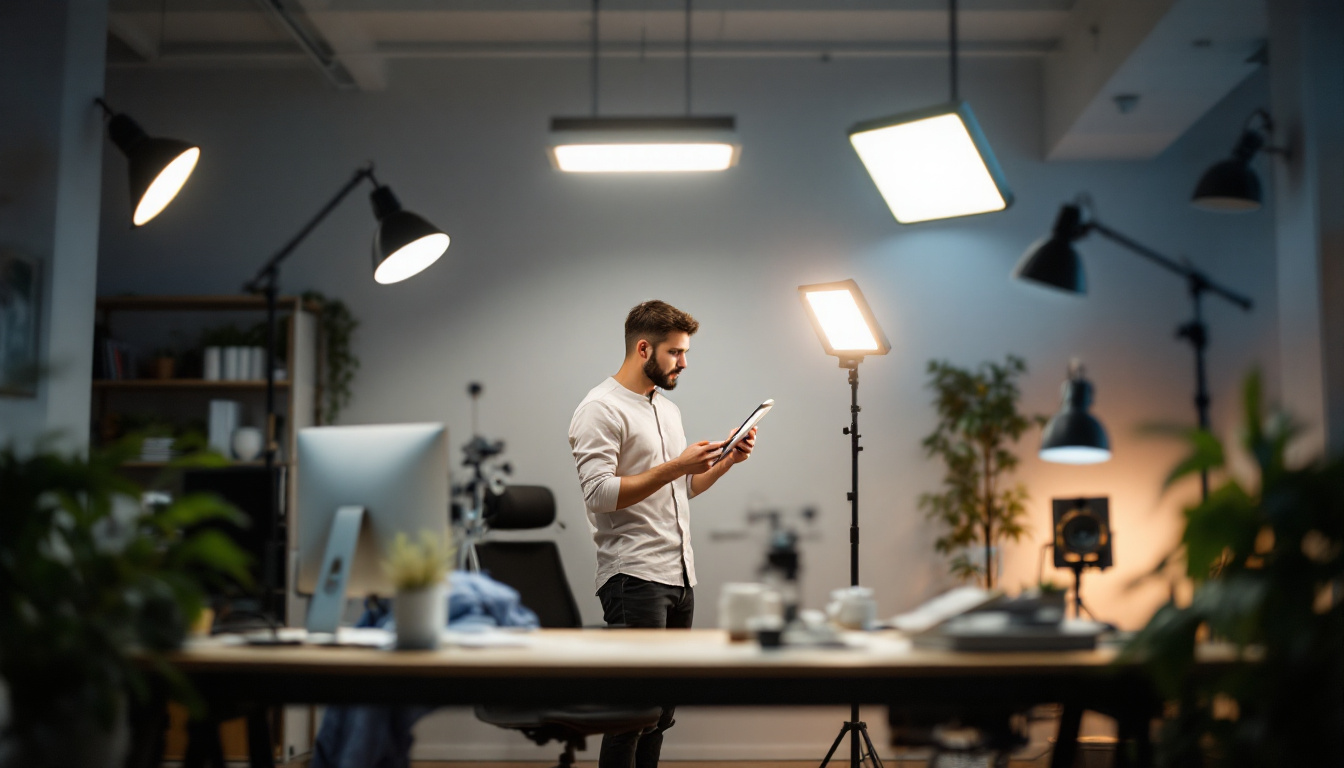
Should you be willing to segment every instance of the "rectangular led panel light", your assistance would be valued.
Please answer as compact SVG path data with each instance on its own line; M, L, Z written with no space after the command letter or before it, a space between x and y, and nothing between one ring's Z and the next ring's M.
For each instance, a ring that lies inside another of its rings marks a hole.
M799 294L813 327L827 354L840 357L843 367L845 359L861 358L870 355L886 355L890 350L890 345L855 281L851 279L838 282L799 286Z
M959 101L921 110L855 124L849 132L850 141L897 221L904 224L1005 210L1013 199L1001 169L969 106Z
M702 117L698 118L553 118L551 126L551 140L547 150L553 165L560 171L578 173L664 173L722 171L736 165L740 152L733 117Z

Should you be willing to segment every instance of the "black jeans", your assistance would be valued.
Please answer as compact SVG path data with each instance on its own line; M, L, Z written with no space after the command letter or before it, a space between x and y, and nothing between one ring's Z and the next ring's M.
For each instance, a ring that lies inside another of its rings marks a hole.
M604 583L597 594L603 607L605 621L610 625L632 628L689 629L692 625L694 609L694 590L690 587L665 585L618 573ZM651 730L604 735L599 756L598 768L657 768L664 732L674 724L674 706L664 706L660 719Z

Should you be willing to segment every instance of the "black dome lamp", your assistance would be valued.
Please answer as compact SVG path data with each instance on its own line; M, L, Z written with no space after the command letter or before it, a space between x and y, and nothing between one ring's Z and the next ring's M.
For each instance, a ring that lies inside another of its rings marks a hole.
M174 199L194 170L200 155L200 147L175 139L151 137L128 115L115 113L103 99L98 98L94 101L102 108L108 120L107 127L109 138L128 159L131 198L133 202L132 224L136 227L142 226L157 216Z
M1201 177L1190 200L1194 206L1208 211L1234 213L1255 211L1261 209L1263 200L1262 183L1250 164L1258 152L1287 156L1287 150L1267 144L1267 139L1273 135L1273 123L1267 111L1258 109L1249 117L1230 158L1212 165ZM1259 117L1259 127L1253 125Z
M1082 223L1082 206L1086 200L1080 198L1078 202L1062 205L1051 234L1030 245L1014 270L1013 277L1030 281L1070 293L1086 294L1086 281L1080 257L1073 243L1087 234L1087 226Z
M1068 379L1062 387L1062 403L1060 411L1049 420L1044 428L1039 456L1046 461L1069 464L1090 464L1108 461L1111 457L1108 437L1102 424L1088 412L1094 398L1092 385L1085 377L1081 361L1075 359L1070 362Z

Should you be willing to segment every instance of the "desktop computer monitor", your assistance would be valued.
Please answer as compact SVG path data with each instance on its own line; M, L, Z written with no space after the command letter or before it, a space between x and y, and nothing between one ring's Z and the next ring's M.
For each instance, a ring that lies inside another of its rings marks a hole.
M448 535L449 483L447 428L442 423L320 427L301 429L297 439L297 506L298 570L297 591L312 596L306 624L310 632L336 632L347 595L390 594L395 590L380 566L391 543L399 531L414 539L426 530L446 541Z

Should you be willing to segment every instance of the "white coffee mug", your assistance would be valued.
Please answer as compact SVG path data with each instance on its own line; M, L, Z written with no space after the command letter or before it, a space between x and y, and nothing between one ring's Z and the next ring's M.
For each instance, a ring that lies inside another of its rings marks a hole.
M725 583L720 593L719 606L719 622L721 627L729 632L730 639L737 641L750 639L754 628L751 625L752 620L761 615L765 604L766 587L759 583Z
M236 458L241 461L251 461L260 456L263 446L263 436L261 430L255 427L240 427L234 431L231 441L233 452Z
M877 605L871 587L853 586L831 591L831 601L827 607L827 615L833 623L848 629L870 630L876 625Z

